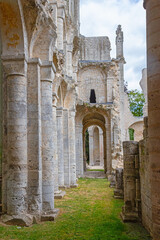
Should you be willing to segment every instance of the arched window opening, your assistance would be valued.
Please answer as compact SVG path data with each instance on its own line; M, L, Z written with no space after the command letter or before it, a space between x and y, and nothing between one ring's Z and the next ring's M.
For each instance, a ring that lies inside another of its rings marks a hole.
M90 103L96 103L96 97L95 90L93 89L91 89L90 96Z
M129 129L129 137L130 141L134 141L134 129L130 128Z

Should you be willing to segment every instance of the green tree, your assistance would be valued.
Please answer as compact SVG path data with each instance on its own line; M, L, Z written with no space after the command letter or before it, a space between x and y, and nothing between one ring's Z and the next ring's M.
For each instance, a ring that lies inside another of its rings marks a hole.
M133 115L136 116L143 116L143 108L145 101L145 99L143 93L142 93L136 89L134 90L128 91L128 95L129 99L130 109Z

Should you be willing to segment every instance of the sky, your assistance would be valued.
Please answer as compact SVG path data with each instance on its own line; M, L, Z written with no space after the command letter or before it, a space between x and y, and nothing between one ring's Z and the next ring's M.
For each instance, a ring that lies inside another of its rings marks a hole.
M124 33L124 55L126 62L124 76L125 74L125 79L128 83L128 89L140 89L139 82L142 77L142 69L146 67L146 38L145 27L146 29L145 11L143 7L143 0L80 0L81 2L80 18L81 26L80 30L82 35L89 37L90 36L108 36L111 42L111 49L112 47L111 55L112 59L116 57L115 47L116 30L118 25L120 24Z

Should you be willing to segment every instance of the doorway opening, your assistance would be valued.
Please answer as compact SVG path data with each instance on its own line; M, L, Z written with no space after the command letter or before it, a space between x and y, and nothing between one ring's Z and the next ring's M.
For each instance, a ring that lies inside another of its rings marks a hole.
M100 126L95 125L91 125L93 126L88 127L85 132L85 150L86 168L87 169L91 169L104 170L104 144L103 131Z

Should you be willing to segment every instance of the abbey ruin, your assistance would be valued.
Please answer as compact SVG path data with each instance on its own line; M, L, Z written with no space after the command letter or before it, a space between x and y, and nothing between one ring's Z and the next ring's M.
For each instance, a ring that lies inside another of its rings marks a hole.
M108 37L85 37L80 34L80 0L0 0L0 96L1 100L0 113L1 122L0 131L0 144L2 155L0 159L0 201L2 214L1 218L4 223L29 226L36 222L54 220L58 213L54 206L54 198L63 197L65 188L72 187L77 187L77 179L83 176L87 165L86 160L85 137L88 130L90 155L89 164L102 166L108 179L112 178L118 168L124 168L124 197L125 203L122 213L124 219L134 220L142 217L142 222L152 235L154 240L160 240L160 198L159 185L160 177L159 117L160 111L159 106L160 86L159 82L160 72L160 47L159 43L160 33L160 0L146 0L144 5L147 11L147 18L148 64L147 68L148 82L148 102L145 106L145 116L149 116L145 120L144 140L141 134L143 130L143 118L134 117L129 110L128 96L125 90L124 79L124 71L125 57L123 53L123 43L124 39L122 28L118 23L115 36L116 48L116 56L111 59L111 44ZM129 142L129 127L135 129L135 142ZM147 89L141 81L142 88ZM146 75L145 69L143 75L144 79ZM147 99L147 90L145 94ZM141 212L142 216L137 214Z

